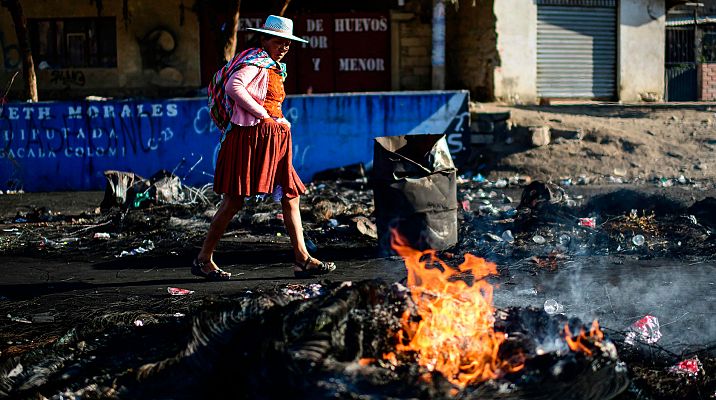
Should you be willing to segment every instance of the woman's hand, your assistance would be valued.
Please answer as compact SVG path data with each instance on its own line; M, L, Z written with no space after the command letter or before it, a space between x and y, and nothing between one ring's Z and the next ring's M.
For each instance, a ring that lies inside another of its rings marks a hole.
M266 117L268 118L263 118L261 121L262 124L266 124L270 126L274 126L285 129L290 129L288 125L278 122L272 118L270 117Z

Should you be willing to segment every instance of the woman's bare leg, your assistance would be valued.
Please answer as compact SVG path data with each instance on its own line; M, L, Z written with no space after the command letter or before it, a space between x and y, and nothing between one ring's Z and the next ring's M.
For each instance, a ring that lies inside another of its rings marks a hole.
M284 222L290 238L294 253L295 261L302 265L307 261L310 256L305 244L300 213L300 196L292 198L283 197L281 202L284 216ZM313 259L308 268L318 267L321 263L318 259ZM294 270L301 270L295 266Z
M243 205L244 201L243 197L226 194L224 197L218 209L213 218L205 239L201 250L197 258L200 263L204 266L202 269L205 273L209 273L218 267L213 261L213 253L219 241L225 232L229 223Z

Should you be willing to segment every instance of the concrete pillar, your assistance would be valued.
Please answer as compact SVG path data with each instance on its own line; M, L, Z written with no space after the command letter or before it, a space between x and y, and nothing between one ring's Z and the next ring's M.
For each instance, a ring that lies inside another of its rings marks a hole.
M432 66L432 89L437 90L441 90L445 88L445 7L444 0L433 0L432 36L432 56L431 60Z
M618 2L619 6L618 64L618 90L619 100L626 102L636 102L648 99L663 99L664 95L665 28L666 12L663 0L623 0Z
M398 11L391 10L390 14L391 44L391 90L402 90L400 79L401 63L400 25L416 17L410 13L396 12Z
M496 20L497 48L499 55L499 65L495 68L494 81L494 96L499 100L514 103L534 103L537 99L537 6L535 1L519 0L494 0L494 12Z

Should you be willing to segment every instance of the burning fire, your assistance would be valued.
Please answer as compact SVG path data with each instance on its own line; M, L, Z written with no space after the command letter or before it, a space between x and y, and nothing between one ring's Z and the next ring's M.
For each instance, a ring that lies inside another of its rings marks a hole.
M594 320L587 336L584 329L582 327L578 336L574 339L571 337L573 336L567 323L564 328L565 335L565 339L570 349L575 352L582 352L589 356L592 356L592 351L587 347L585 343L590 342L602 342L604 335L600 328L597 320Z
M456 270L438 259L434 250L418 251L408 246L403 238L393 230L392 248L404 258L408 274L408 286L420 317L418 323L411 320L408 310L403 315L397 352L417 352L419 363L430 371L438 370L452 383L463 387L467 385L495 378L504 373L518 371L523 367L522 354L518 355L519 360L511 363L498 357L499 346L505 339L504 333L494 331L493 287L483 279L487 276L497 274L496 265L469 254L465 254L465 260ZM391 352L389 359L395 364L395 356ZM466 280L475 280L471 285Z

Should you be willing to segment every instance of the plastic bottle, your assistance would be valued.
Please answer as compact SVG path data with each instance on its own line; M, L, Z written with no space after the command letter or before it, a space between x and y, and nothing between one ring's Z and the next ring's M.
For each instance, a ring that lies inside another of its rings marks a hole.
M555 314L560 313L564 310L563 306L555 300L553 299L547 299L544 304L544 311L551 315Z
M632 239L632 243L637 246L641 246L644 245L645 241L645 239L643 235L639 234L637 235L635 235Z
M558 238L558 243L561 245L566 247L571 241L571 237L569 235L565 234L561 234Z
M514 237L511 231L509 230L507 230L503 232L501 238L506 242L510 243L514 242Z

